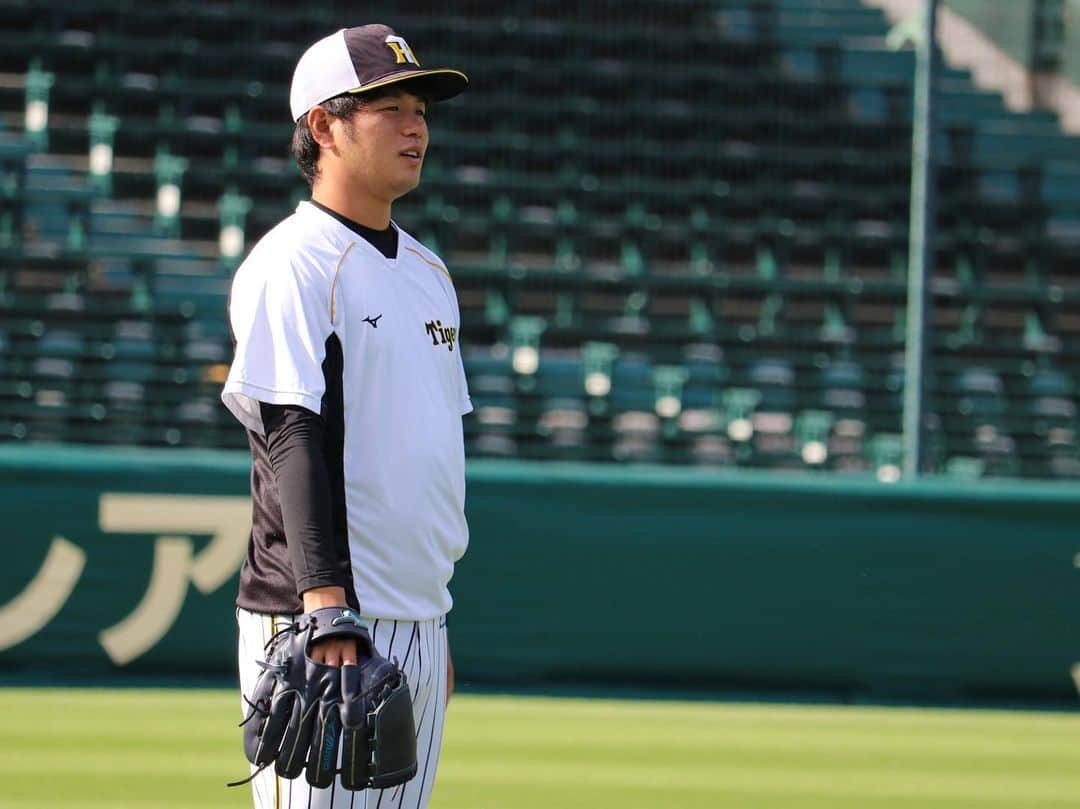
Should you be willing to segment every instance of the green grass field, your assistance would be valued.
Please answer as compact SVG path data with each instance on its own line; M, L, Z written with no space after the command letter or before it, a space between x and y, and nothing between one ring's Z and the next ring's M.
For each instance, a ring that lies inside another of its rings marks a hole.
M1080 714L787 705L557 699L460 695L452 702L434 809L901 809L966 809L970 807L1075 807L1080 805ZM239 711L234 693L222 690L76 690L0 689L0 809L88 809L250 807L247 788L226 790L223 783L247 773L234 720Z

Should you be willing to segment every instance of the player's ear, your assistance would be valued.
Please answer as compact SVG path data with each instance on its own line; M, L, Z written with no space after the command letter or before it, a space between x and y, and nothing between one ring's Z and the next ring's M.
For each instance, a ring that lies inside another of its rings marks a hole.
M331 128L331 117L322 106L316 106L307 111L307 123L313 138L320 147L329 148L334 147L334 138Z

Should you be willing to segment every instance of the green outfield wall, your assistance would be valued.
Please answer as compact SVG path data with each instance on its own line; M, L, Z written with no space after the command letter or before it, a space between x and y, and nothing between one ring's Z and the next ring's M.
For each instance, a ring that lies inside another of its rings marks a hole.
M1075 693L1071 671L1080 658L1080 487L1071 485L930 480L891 486L863 479L547 464L477 461L469 464L468 512L472 544L451 585L457 602L449 623L458 675L464 683L513 686L588 685L820 689L842 695L972 698L999 696L1069 698ZM234 670L233 598L248 527L247 456L234 453L0 446L0 507L4 516L4 562L0 569L0 680L43 670L65 676L99 678L115 672L229 674Z

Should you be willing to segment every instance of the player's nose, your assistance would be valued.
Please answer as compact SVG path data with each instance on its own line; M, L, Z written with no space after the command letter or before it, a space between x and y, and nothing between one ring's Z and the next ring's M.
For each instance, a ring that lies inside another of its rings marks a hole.
M426 139L427 133L427 125L423 116L418 114L404 116L404 122L402 128L402 134L413 138Z

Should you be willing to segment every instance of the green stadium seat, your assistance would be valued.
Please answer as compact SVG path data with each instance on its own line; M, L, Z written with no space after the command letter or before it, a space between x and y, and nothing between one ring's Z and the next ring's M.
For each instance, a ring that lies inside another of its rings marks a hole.
M532 397L535 401L536 431L552 456L570 459L583 459L587 458L589 417L588 404L586 400L584 364L580 351L573 349L548 349L541 353Z
M840 359L829 363L820 372L820 398L815 401L823 409L833 414L838 421L851 421L864 424L867 401L865 393L866 377L864 370L859 364L851 360Z
M983 424L997 424L1004 418L1006 407L1004 396L1005 390L1001 377L991 369L980 367L971 367L962 371L954 381L954 392L956 396L956 410L965 417L965 421L977 428Z
M947 459L944 469L946 476L965 480L976 480L983 477L987 474L987 465L985 460L981 458L956 455Z
M722 349L714 343L689 343L678 358L685 376L681 382L681 406L677 416L677 433L670 424L665 425L670 448L666 451L666 459L674 462L707 465L726 465L733 462L731 442L726 433L721 397L728 379L729 371L725 363Z
M902 474L904 455L904 449L902 436L890 433L878 433L871 437L867 446L871 470L878 480L885 483L894 483L900 480Z
M1033 472L1037 474L1059 476L1075 476L1080 473L1080 457L1077 450L1077 439L1078 423L1077 419L1076 390L1070 378L1060 371L1052 368L1042 368L1035 371L1028 379L1025 394L1025 408L1022 412L1022 417L1029 421L1037 447L1032 453L1035 457Z
M490 347L465 347L463 361L467 373L470 394L474 410L465 420L466 437L470 450L478 455L501 457L513 457L517 456L518 410L515 380L509 348L503 344Z
M831 435L836 418L831 412L823 410L803 410L797 414L794 423L795 448L803 463L812 468L825 466L828 461L832 444Z
M630 462L653 462L659 460L660 419L656 412L656 394L653 363L647 355L634 352L623 352L616 360L612 371L610 401L612 436L612 454L615 460Z

